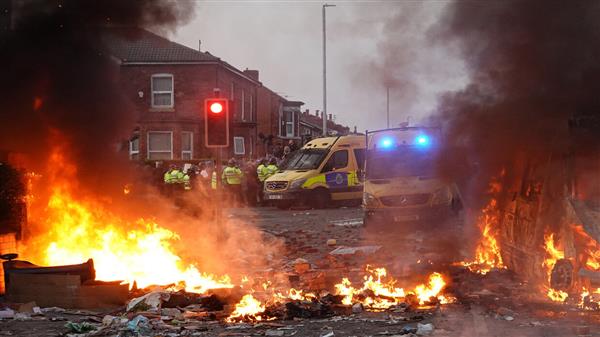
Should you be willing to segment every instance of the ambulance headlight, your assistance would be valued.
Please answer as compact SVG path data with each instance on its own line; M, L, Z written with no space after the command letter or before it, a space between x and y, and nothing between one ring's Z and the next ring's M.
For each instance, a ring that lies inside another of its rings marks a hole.
M289 186L289 189L297 189L301 188L304 183L306 182L306 179L298 179L293 181L292 181Z

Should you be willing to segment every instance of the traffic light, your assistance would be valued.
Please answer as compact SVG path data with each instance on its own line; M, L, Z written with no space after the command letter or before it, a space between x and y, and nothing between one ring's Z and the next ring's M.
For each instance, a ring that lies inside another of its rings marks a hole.
M229 147L229 117L228 100L223 98L210 98L205 100L205 143L207 147Z

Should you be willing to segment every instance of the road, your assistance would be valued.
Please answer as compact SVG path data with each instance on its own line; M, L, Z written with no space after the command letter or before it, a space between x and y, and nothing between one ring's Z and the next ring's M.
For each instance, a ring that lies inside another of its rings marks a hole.
M463 336L467 337L492 336L502 337L525 336L600 336L597 313L580 311L547 302L509 272L492 272L484 277L451 267L451 262L468 253L467 245L460 238L464 230L458 219L439 226L419 226L387 228L363 228L360 224L362 213L361 208L344 208L317 210L281 210L266 207L226 210L225 217L254 224L268 236L280 239L286 248L271 268L294 273L293 261L299 258L307 260L312 268L292 281L292 285L304 288L329 286L345 277L358 282L364 274L365 264L386 267L395 278L402 282L423 282L429 272L438 271L448 275L449 288L458 298L458 302L431 309L409 313L387 312L370 312L312 319L281 321L252 325L234 325L215 322L201 322L198 330L171 329L168 336L261 336L265 335L294 336L324 336L331 332L336 336L391 336L404 334L419 323L433 323L432 336ZM90 315L51 314L31 320L0 320L0 336L58 336L65 333L65 320L80 321L89 319ZM381 246L375 253L356 256L346 259L332 259L329 252L341 246L350 247ZM155 335L165 336L164 332Z

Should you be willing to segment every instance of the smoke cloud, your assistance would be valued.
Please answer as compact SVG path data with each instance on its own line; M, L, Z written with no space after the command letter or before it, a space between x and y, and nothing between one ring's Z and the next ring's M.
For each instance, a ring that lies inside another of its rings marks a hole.
M470 83L465 89L444 95L439 104L438 117L443 124L451 146L461 147L471 163L476 163L477 173L469 194L474 197L483 195L491 178L506 169L504 178L510 188L515 176L523 173L525 157L534 158L539 162L548 162L565 153L568 148L568 121L576 113L598 114L600 110L599 92L600 88L600 65L597 61L600 54L600 22L598 18L600 3L587 1L573 2L567 6L561 1L518 1L484 2L461 1L452 3L444 13L432 36L435 43L446 43L458 47L469 71ZM561 168L553 168L545 174L557 179Z
M178 24L190 19L192 3L188 1L145 0L110 0L104 1L82 0L50 0L36 1L0 1L3 26L0 35L0 62L3 66L3 79L0 83L0 98L2 105L0 116L0 149L27 153L34 163L45 163L55 135L68 144L69 153L78 168L78 178L91 188L106 187L119 176L118 172L121 168L116 151L119 140L127 139L132 130L134 120L133 111L119 90L118 81L118 67L104 51L100 37L105 26L132 25L161 30L171 30Z

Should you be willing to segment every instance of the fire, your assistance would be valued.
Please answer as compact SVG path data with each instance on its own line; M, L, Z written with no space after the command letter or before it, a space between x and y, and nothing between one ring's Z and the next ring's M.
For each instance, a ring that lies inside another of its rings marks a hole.
M424 305L433 298L437 298L442 303L448 303L453 300L440 295L441 291L445 288L446 284L441 274L437 273L433 273L429 276L428 283L416 286L413 291L405 292L404 289L396 286L397 281L391 278L386 282L387 272L385 268L372 268L367 265L367 271L368 275L365 276L363 284L361 288L354 288L348 278L344 278L341 283L335 285L336 294L343 296L342 303L348 305L356 303L362 303L365 307L375 309L385 309L403 302L409 294L416 296L420 305Z
M600 248L596 240L587 234L581 225L573 225L572 227L574 231L578 236L578 238L582 244L583 248L583 252L582 261L588 269L595 270L600 270Z
M49 175L43 182L51 185L51 193L46 207L30 218L37 222L45 228L45 232L36 237L25 247L26 257L30 259L36 259L47 265L79 264L92 257L98 280L109 281L120 280L143 287L154 285L173 285L177 288L183 288L188 291L201 293L213 288L233 287L228 276L220 277L201 273L194 265L185 263L173 250L172 243L179 239L177 233L161 227L153 221L141 219L132 223L105 209L102 204L91 198L76 198L73 193L78 187L73 183L76 170L59 150L55 150L51 156Z
M548 234L544 236L544 248L547 256L542 265L546 268L548 276L548 280L550 279L550 275L554 266L559 259L564 259L564 252L560 251L555 247L554 234Z
M482 213L478 219L478 226L481 231L481 238L476 247L475 257L473 261L463 262L458 264L468 267L470 271L484 275L495 268L497 269L506 268L503 261L497 239L499 223L499 211L496 198L492 198L486 207L482 211ZM501 190L501 185L497 182L491 182L489 192L493 195L498 194Z
M556 290L551 288L548 288L547 296L553 301L559 302L563 302L568 298L568 294L565 292L560 290Z
M260 321L264 319L263 314L267 308L260 301L256 299L250 294L245 294L242 298L238 304L236 304L235 309L231 314L226 320L228 322L234 322L239 320L243 320Z

